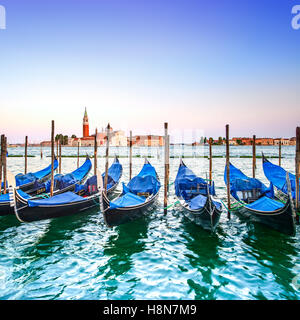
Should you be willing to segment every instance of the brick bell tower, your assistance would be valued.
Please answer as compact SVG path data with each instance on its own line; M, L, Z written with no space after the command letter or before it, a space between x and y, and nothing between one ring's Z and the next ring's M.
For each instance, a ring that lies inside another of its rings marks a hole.
M87 113L87 111L85 107L85 111L83 119L83 137L89 137L89 123Z

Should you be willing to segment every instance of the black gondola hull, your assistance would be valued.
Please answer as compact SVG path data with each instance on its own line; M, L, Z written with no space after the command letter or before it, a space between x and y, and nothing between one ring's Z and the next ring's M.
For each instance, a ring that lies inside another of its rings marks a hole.
M112 208L114 209L109 208L109 201L104 195L103 200L103 204L104 210L103 214L105 223L108 227L112 227L127 223L135 220L147 215L151 213L152 209L157 205L158 192L152 199L138 206L133 207L119 208Z
M204 207L198 210L191 210L187 207L183 205L180 205L180 206L185 217L189 219L192 222L201 227L205 230L210 232L214 232L218 225L222 211L223 210L218 210L214 204L212 202L211 209L210 206L209 201L207 201Z
M55 218L68 216L82 213L87 210L97 207L99 207L99 196L95 196L88 199L83 199L85 200L72 203L60 205L29 207L28 205L21 207L19 207L16 214L18 219L23 222L30 222Z
M21 222L31 222L49 219L63 217L82 213L86 211L98 207L100 210L99 199L99 194L89 197L85 198L81 201L66 204L58 205L45 206L29 207L27 201L19 196L16 191L15 196L17 208L16 213L13 207L13 212ZM116 189L118 182L114 185L107 191L108 195L112 193Z
M10 206L10 203L8 202L2 202L4 203L0 203L0 216L4 216L12 214L14 214L14 208Z
M290 201L288 200L284 207L278 210L270 212L266 212L254 210L248 208L244 206L240 206L235 212L252 222L260 223L270 228L285 234L289 235L294 236L296 231L295 220L293 210Z

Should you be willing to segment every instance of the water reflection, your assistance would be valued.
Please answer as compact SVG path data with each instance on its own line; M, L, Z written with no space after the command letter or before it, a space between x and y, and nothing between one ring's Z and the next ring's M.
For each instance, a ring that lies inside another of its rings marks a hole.
M248 249L247 248L248 254L253 255L261 266L270 270L275 281L282 290L281 299L296 299L300 298L293 292L292 281L296 274L293 269L297 260L298 252L299 249L296 237L291 237L265 227L259 224L253 225L249 223L248 227L248 231L242 238L243 243L247 245ZM254 295L256 299L258 297Z
M133 264L132 255L143 251L145 247L145 243L141 240L147 237L147 234L149 218L144 217L129 224L122 225L115 228L115 234L110 236L105 244L103 249L104 255L109 257L108 264L109 268L109 272L105 276L106 278L115 277L119 276L129 271Z

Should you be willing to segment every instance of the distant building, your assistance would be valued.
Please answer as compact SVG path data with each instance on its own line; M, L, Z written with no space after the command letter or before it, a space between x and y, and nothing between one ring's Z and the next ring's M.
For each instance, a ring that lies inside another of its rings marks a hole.
M229 140L229 145L237 146L238 145L237 141L232 139L233 140Z
M79 138L69 138L68 141L68 145L71 146L75 147L79 145L80 146L86 147L90 147L94 146L95 136L95 134L91 135L89 135L89 122L87 113L87 109L85 107L85 110L83 120L83 137ZM109 138L110 136L109 142L111 146L127 146L127 139L124 132L122 131L114 131L111 127L109 134ZM102 128L102 132L97 133L96 139L97 143L98 146L102 146L106 144L106 132Z
M132 137L133 142L132 140L133 145L140 146L163 146L164 144L164 138L163 136L153 135L137 135ZM128 146L129 144L129 137L128 140Z
M281 138L278 138L274 139L274 145L279 145L281 141L281 145L292 145L290 144L291 140L290 142L291 139Z
M238 145L251 145L252 143L252 139L250 138L242 137L244 138L240 137L236 137L232 138L232 141L236 143Z
M256 138L256 144L259 145L267 146L268 145L274 145L274 139L272 138Z
M238 145L252 145L253 142L253 138L247 137L236 137L231 140L235 141L237 144ZM272 138L256 138L256 145L264 145L262 146L274 145L274 139Z
M47 147L51 146L51 141L43 141L40 143L42 145L40 146Z

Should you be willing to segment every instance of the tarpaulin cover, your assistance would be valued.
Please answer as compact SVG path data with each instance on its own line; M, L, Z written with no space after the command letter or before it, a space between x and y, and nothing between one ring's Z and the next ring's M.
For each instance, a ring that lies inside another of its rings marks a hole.
M97 176L95 175L86 180L86 181L84 185L76 184L75 187L75 191L76 193L82 190L89 193L90 194L96 193L98 192L97 181Z
M88 157L85 162L78 168L71 173L64 175L56 175L54 179L54 185L56 189L63 189L74 184L79 183L80 183L83 178L88 174L91 169L92 165L91 161Z
M25 184L33 182L39 179L41 179L45 177L51 173L51 165L49 165L49 166L42 170L38 171L34 173L29 173L25 175L24 174L20 174L16 175L15 180L16 178L16 186L21 186ZM54 170L56 170L58 166L58 162L57 159L55 159L54 164Z
M161 185L157 177L156 171L152 165L148 163L146 163L143 167L139 174L130 180L130 181L127 185L128 191L135 194L139 193L143 193L156 194L159 190ZM123 191L124 193L124 188Z
M157 177L157 174L154 167L149 163L145 163L139 174L132 179L130 181L126 186L123 182L123 191L122 196L113 201L110 202L110 207L115 208L126 207L135 205L140 204L146 201L145 197L136 195L139 193L143 193L156 194L159 190L161 185Z
M41 179L50 174L51 172L51 163L49 166L44 169L37 172L33 173L34 175L37 179ZM58 161L56 158L54 161L54 170L56 170L58 166Z
M1 194L0 197L0 202L9 202L10 201L9 197L9 193L5 194Z
M114 201L110 202L110 207L111 209L118 208L134 206L140 204L144 203L146 198L144 197L138 196L130 192L129 192L124 195L120 197Z
M29 207L46 206L53 206L57 205L66 204L82 200L84 198L79 196L72 192L67 192L48 198L44 199L32 200L28 200L28 205Z
M81 181L89 172L91 170L92 164L91 160L88 157L85 162L78 168L71 173L77 181Z
M272 163L268 161L264 161L263 166L264 173L268 180L273 183L274 186L286 194L288 193L288 190L286 182L286 175L287 171L281 167ZM296 179L295 175L289 173L289 177L291 185L291 193L294 200L295 198L296 192L296 188L295 183ZM299 190L299 194L300 196L300 192Z
M197 209L203 208L206 203L207 199L207 197L203 195L199 194L199 195L193 198L189 201L188 202L190 209L195 210L199 210Z
M182 198L187 201L193 198L193 196L198 195L199 193L203 195L207 195L207 190L208 188L211 195L215 195L214 182L211 187L205 180L201 178L196 176L193 171L184 165L180 165L177 174L175 181L175 192L177 196Z
M116 158L113 164L109 167L108 171L108 175L107 190L111 188L113 186L119 181L122 174L122 165L120 164L118 159ZM102 174L103 180L103 186L104 184L105 173Z
M9 202L10 200L9 195L11 194L9 193L5 194L0 195L0 202ZM17 190L17 191L21 196L22 197L26 199L29 199L30 197L29 195L21 190Z
M32 197L25 192L19 189L18 188L17 192L22 198L27 199L31 198Z
M21 174L17 174L15 177L16 182L16 186L20 186L36 181L37 179L33 173L29 173L25 175L20 173Z
M195 197L188 201L187 201L189 205L189 208L193 210L198 210L204 207L206 203L207 199L207 196L204 196L200 194ZM216 201L212 201L214 205L215 205L218 210L221 210L222 208L222 206L220 202Z
M284 204L280 202L265 196L261 198L250 204L246 205L246 207L252 209L260 211L269 212L274 211L283 207L284 207Z
M273 184L271 183L269 188L264 185L260 180L252 178L247 177L243 172L231 164L230 165L230 191L233 197L238 200L243 200L236 194L240 191L251 191L254 189L258 191L260 195L264 195L263 194L271 198L275 197L274 196L274 191ZM225 166L224 179L226 185L227 183L227 166Z
M68 174L55 176L57 177L54 178L54 183L55 189L59 189L60 190L72 185L76 184L76 183L81 181L79 180L77 180L75 176L71 173Z
M108 190L118 182L122 174L122 165L120 164L118 159L115 159L114 163L109 167L108 172L108 177L107 190ZM89 193L93 193L97 192L97 176L92 176L92 177L88 179L84 185L75 184L75 192L82 190L88 191ZM105 173L102 174L103 180L103 184L104 186L104 181Z

